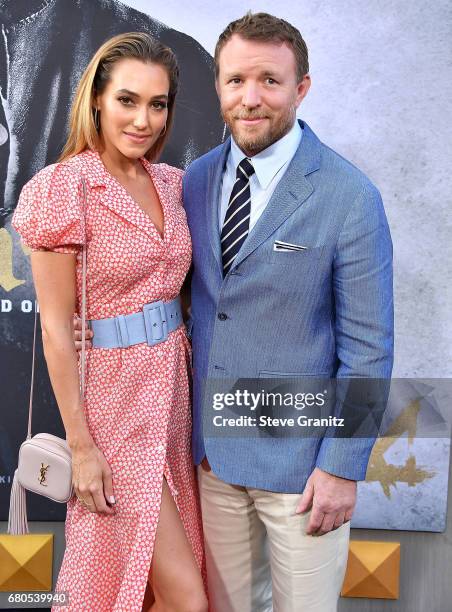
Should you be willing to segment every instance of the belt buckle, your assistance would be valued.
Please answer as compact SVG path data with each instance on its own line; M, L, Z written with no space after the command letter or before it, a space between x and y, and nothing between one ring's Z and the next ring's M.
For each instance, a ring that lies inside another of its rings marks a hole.
M116 330L117 338L121 348L128 348L130 345L126 316L124 315L117 315L114 319Z
M143 306L143 311L147 342L150 347L165 341L168 337L168 323L166 319L166 314L164 302L160 300Z

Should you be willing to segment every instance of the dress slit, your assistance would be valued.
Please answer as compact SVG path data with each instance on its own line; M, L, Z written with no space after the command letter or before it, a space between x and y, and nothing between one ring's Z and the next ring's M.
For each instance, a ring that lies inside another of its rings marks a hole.
M178 493L174 486L174 482L166 456L163 470L160 490L160 494L158 506L159 510L155 534L152 543L152 550L149 556L149 564L144 587L142 606L143 604L145 595L153 558L154 555L155 545L162 504L163 484L165 480L176 507L183 529L188 541L190 541L189 534L184 523L179 506L177 498Z

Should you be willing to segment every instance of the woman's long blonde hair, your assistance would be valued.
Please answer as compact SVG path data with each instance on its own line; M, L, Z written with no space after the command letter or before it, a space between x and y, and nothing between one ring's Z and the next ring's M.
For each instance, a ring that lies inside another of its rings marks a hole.
M61 155L58 161L62 161L87 149L98 150L100 143L100 139L94 116L94 102L96 96L102 94L109 80L112 69L117 62L126 58L131 58L160 65L166 69L169 78L168 113L165 131L144 155L150 161L154 161L160 154L168 138L173 123L175 102L178 86L179 71L176 58L172 50L147 34L139 32L133 32L118 35L108 40L98 49L85 70L78 85L70 113L69 134Z

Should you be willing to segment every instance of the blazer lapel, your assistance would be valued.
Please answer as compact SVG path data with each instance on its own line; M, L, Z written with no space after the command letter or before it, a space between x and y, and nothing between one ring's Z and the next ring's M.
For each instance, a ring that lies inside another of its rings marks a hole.
M314 189L311 183L306 176L320 167L320 142L307 125L303 123L304 132L299 146L286 172L276 188L271 198L261 216L249 234L231 267L235 267L271 236L276 230L312 193Z
M212 162L209 168L205 208L207 229L211 246L215 256L221 276L222 276L222 268L221 247L219 225L219 210L220 204L221 186L224 168L230 148L230 137L220 148L218 159Z

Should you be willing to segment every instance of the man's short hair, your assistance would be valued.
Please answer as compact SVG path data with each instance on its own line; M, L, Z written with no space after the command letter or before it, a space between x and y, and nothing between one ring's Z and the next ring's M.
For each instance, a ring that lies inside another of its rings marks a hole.
M221 34L216 45L214 56L215 66L215 76L218 77L219 71L219 56L222 48L230 39L235 34L246 40L253 40L263 42L286 43L293 52L295 57L297 72L297 81L300 82L305 74L309 73L308 50L299 30L286 21L269 14L261 12L253 14L250 11L241 18L230 23Z

